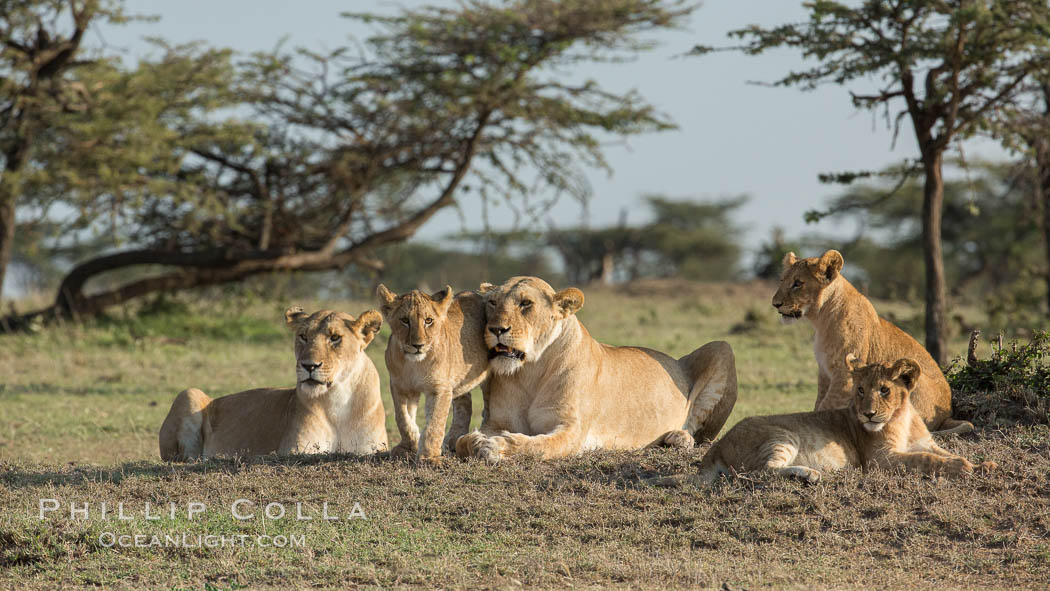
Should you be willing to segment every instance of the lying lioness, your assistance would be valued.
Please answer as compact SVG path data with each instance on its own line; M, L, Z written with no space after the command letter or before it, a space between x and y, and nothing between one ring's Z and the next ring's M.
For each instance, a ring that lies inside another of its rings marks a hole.
M912 359L902 359L892 363L861 365L851 353L843 362L850 370L854 389L847 408L782 415L750 417L742 420L708 450L701 463L698 481L709 483L730 472L766 470L812 482L819 481L822 471L833 471L849 466L866 468L872 466L889 469L899 466L929 474L961 475L973 473L974 466L964 458L939 448L908 399L920 380L921 366ZM985 471L996 468L995 462L986 462L980 466Z
M497 287L484 283L481 290L487 305L486 342L491 350L491 373L486 411L480 430L459 438L456 452L462 456L475 455L495 463L505 456L527 453L549 459L595 448L632 449L652 445L693 447L695 440L715 437L733 408L737 392L734 355L728 343L714 341L677 360L655 350L635 347L613 347L596 342L575 315L584 303L583 292L572 287L556 293L545 281L534 277L516 277Z
M842 361L847 353L853 353L863 363L890 363L903 358L913 359L921 368L922 374L915 388L911 402L930 430L939 432L964 433L974 430L972 423L951 419L951 390L940 368L923 346L908 334L877 314L871 302L854 288L840 273L844 262L839 251L829 250L820 257L800 259L788 252L783 261L784 271L772 303L786 323L805 317L815 326L814 350L818 367L818 393L814 410L842 408L848 404L854 390L848 369Z
M217 456L337 452L368 454L388 449L378 370L363 351L381 327L382 317L378 311L368 310L355 319L348 314L323 310L308 316L300 307L286 310L286 323L294 330L297 384L296 388L264 388L246 391L215 399L194 388L186 389L177 396L162 425L159 436L161 459L168 461L186 461Z
M418 460L431 463L440 462L443 447L450 446L468 430L472 412L470 392L486 380L488 373L487 349L482 335L485 321L484 303L476 292L464 292L454 295L450 286L432 296L415 290L399 296L380 284L376 291L384 316L391 327L391 336L386 350L385 359L389 374L395 417L402 440L391 452L396 456L416 455ZM421 392L426 395L426 424L421 442L416 422L416 413ZM452 425L446 438L445 427L451 405L453 413Z

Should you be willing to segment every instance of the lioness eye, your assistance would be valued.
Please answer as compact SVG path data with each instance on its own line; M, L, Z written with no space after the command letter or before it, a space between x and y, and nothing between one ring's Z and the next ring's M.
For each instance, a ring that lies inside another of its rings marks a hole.
M488 306L495 307L496 305L495 301L493 300L487 300L487 302L486 302Z
M341 340L341 336L337 334L334 334L330 336L330 341L335 344L339 343Z
M527 308L531 306L533 302L529 300L522 300L520 304L522 308Z
M864 392L863 388L858 386L857 391L859 394L863 394Z
M433 321L433 318L429 318L429 317L425 319L425 324L428 326L432 325Z
M794 289L800 288L803 284L803 282L799 280L795 280L792 286L793 290Z
M409 326L409 319L406 317L400 319L401 323L407 326L408 324Z
M298 335L298 338L300 341L305 343L307 340L306 334L304 333L302 333Z
M884 396L888 395L890 390L889 389L888 387L883 386L880 390L881 394Z

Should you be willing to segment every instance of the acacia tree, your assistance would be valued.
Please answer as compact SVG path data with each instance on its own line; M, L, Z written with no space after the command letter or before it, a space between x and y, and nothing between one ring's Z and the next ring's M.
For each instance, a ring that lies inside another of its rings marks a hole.
M85 59L81 47L84 34L92 23L102 20L118 22L126 19L117 4L103 0L9 0L0 4L0 156L3 160L0 169L0 291L3 286L16 232L16 209L24 198L23 175L36 147L57 116L86 109L90 98L90 89L71 79L75 70L92 61Z
M944 155L951 143L972 135L986 122L995 109L1010 99L1032 72L1050 59L1047 49L1050 44L1050 5L1044 0L866 0L858 5L819 0L804 3L810 20L768 28L752 26L729 34L746 41L742 49L751 55L782 47L799 49L805 58L819 60L815 66L788 73L773 84L811 89L825 83L845 84L877 77L884 81L877 93L850 93L855 107L873 109L884 107L889 118L891 104L901 101L904 107L896 114L894 138L903 119L910 121L919 152L919 161L924 179L922 219L926 290L926 348L940 364L946 363L946 290L941 248L941 230L944 184L942 170Z
M606 166L598 140L607 134L624 136L672 126L635 93L615 94L590 81L570 85L557 80L553 70L593 60L620 59L648 46L638 35L675 24L691 10L674 0L519 0L497 3L476 0L450 8L405 9L395 16L353 15L378 27L361 52L344 48L322 55L303 50L259 54L242 66L233 92L253 114L251 139L213 125L216 113L189 111L166 122L173 129L194 131L193 140L179 143L177 170L140 163L135 168L147 177L178 181L165 191L151 185L114 204L129 248L82 262L67 273L52 308L7 321L19 326L40 315L83 316L146 293L237 281L258 274L289 270L318 271L355 265L379 268L373 254L378 247L407 239L439 210L457 205L469 183L485 198L520 199L541 191L585 197L589 190L577 165ZM113 271L145 266L166 271L92 292L87 283ZM191 202L179 185L201 190Z
M1034 190L1037 201L1040 205L1042 217L1040 226L1045 256L1044 279L1046 285L1047 313L1050 314L1050 65L1046 65L1043 71L1030 78L1016 98L997 113L997 117L990 129L993 135L1001 139L1006 147L1022 154L1035 174Z

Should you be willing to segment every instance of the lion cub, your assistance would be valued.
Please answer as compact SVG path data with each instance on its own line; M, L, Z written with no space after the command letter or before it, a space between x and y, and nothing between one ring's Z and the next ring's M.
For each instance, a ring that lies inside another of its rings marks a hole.
M819 481L822 471L832 471L848 466L867 468L873 466L889 469L899 466L929 474L961 475L973 473L974 467L970 462L939 447L909 401L910 395L920 381L922 369L913 359L902 359L888 365L878 363L862 366L851 353L844 359L855 387L847 408L782 415L751 417L742 420L708 450L701 462L699 481L709 483L732 470L741 471L769 470L811 482ZM995 462L985 462L980 469L987 471L996 468Z
M850 381L850 372L842 362L847 353L855 353L860 361L868 363L889 363L905 358L915 360L922 372L911 402L930 430L940 433L966 433L973 430L972 423L951 419L951 390L940 368L922 345L895 325L879 316L870 301L853 287L840 273L844 263L842 255L838 251L829 250L820 257L800 259L788 252L783 261L784 271L772 303L786 323L805 317L815 326L814 350L818 366L818 395L814 410L841 408L847 405L854 389Z
M250 390L214 399L195 388L186 389L176 397L161 427L159 437L161 459L168 461L187 461L215 456L337 452L367 454L386 450L388 446L378 372L364 351L381 327L382 317L378 311L370 310L355 318L348 314L323 310L308 316L299 306L285 312L287 325L295 332L296 388L265 388Z
M417 460L435 463L441 461L442 447L454 449L455 441L468 431L472 410L470 392L488 378L488 352L483 337L485 322L484 301L476 292L463 292L454 295L450 286L430 296L415 289L399 296L381 284L377 289L377 295L384 315L392 330L386 351L385 358L389 373L396 420L402 441L391 451L394 456L417 455ZM421 441L416 423L416 412L421 392L426 394L426 422ZM445 426L451 405L454 409L452 425L446 437Z

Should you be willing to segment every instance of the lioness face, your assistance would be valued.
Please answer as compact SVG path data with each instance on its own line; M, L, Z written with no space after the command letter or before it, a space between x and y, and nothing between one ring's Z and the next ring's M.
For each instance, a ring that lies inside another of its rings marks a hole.
M287 323L295 335L295 346L297 389L301 396L314 398L324 395L334 383L343 379L382 326L382 317L377 310L367 310L356 319L349 314L324 310L308 315L299 307L288 308L285 314Z
M772 299L772 305L780 312L783 323L792 323L807 314L818 309L822 302L823 291L837 277L843 265L843 259L839 251L829 250L820 257L798 259L793 252L787 254L783 260L784 271L777 290Z
M406 359L413 361L423 361L431 349L445 322L449 307L453 300L452 288L448 285L443 291L430 295L414 290L399 296L381 284L377 290L377 296L381 304L382 311Z
M901 359L891 365L875 364L861 366L851 353L845 360L850 369L854 388L854 398L852 406L855 410L857 419L865 430L872 432L880 431L890 419L906 405L921 373L919 365L911 359Z
M487 323L485 337L493 370L502 374L513 374L526 363L537 360L560 333L565 320L576 313L583 305L583 293L574 287L557 292L543 280L533 277L513 277L500 286L482 284L481 291L486 302Z

